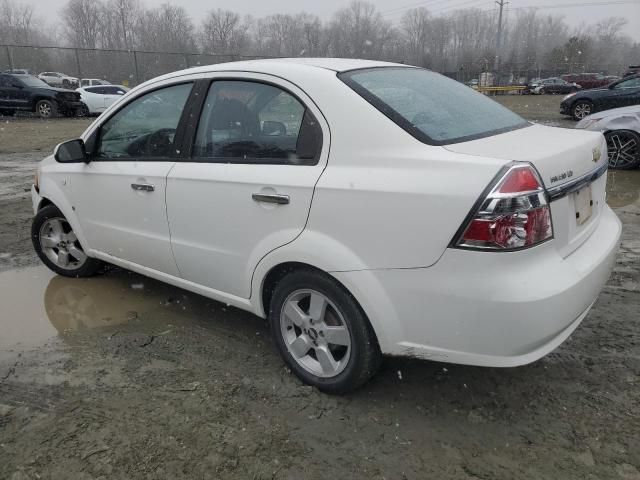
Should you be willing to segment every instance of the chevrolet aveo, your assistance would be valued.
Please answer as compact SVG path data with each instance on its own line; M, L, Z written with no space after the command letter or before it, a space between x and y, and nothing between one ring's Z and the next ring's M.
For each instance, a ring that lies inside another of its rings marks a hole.
M534 125L473 90L428 70L380 62L339 59L283 59L230 63L192 69L162 76L135 88L98 118L79 139L61 144L40 165L32 193L35 216L32 231L34 246L42 261L59 275L90 276L106 261L268 318L275 343L288 367L305 382L332 393L354 390L376 372L383 353L473 365L503 367L532 363L561 344L583 320L610 274L621 232L620 222L605 202L607 155L602 134Z

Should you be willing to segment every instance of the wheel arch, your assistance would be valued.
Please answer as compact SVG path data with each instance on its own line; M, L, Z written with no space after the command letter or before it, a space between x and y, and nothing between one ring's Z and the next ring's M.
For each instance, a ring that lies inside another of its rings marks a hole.
M268 316L270 305L277 283L287 275L295 271L305 270L318 272L329 277L341 287L354 301L366 319L379 347L382 348L381 340L385 339L380 337L384 334L380 326L377 321L372 321L372 317L368 314L362 303L349 287L337 277L329 272L308 263L293 261L286 261L273 266L264 276L260 284L260 296L258 301L264 316Z
M52 205L59 209L71 226L85 252L89 252L90 248L80 224L75 208L69 201L57 182L49 176L46 175L41 177L40 184L40 189L39 193L41 198L37 206L38 211L48 205Z

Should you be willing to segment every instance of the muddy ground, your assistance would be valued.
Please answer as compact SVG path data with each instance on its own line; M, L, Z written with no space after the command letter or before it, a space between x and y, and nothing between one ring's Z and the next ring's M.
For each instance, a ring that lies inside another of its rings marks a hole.
M30 203L26 194L39 153L18 153L46 147L38 139L25 136L23 128L40 129L42 125L23 120L2 125L0 164L0 479L268 479L381 478L392 479L640 479L640 172L609 172L609 201L625 224L622 244L613 275L586 320L565 344L535 364L511 369L480 368L401 359L386 359L380 374L354 395L329 397L303 385L283 367L261 319L210 300L116 268L94 279L66 279L54 275L38 264L29 242ZM71 138L83 128L80 121L57 120L53 128ZM527 111L529 103L514 106Z

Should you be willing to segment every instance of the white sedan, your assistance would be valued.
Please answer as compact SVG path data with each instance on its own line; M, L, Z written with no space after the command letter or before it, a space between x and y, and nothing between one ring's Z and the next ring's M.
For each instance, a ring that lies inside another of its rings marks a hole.
M94 86L79 88L75 90L80 93L81 100L87 108L82 111L83 115L98 114L103 112L109 107L125 95L130 90L126 87L122 86L105 85L103 86Z
M62 144L40 164L32 195L35 216L32 228L34 247L44 264L62 276L93 276L105 261L268 318L276 345L288 366L302 380L327 392L344 393L362 384L376 372L383 353L482 366L508 367L533 362L561 344L584 319L610 274L620 239L621 223L605 202L607 154L602 134L533 125L488 98L459 83L427 70L389 63L342 59L279 59L218 64L165 75L137 87L97 119L80 138Z

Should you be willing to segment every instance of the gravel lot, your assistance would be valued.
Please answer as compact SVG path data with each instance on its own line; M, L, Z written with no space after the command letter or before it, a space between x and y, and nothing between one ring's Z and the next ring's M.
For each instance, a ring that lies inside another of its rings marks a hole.
M55 276L39 264L30 245L29 228L32 213L27 193L36 162L58 141L79 135L88 121L21 119L0 124L0 339L0 479L266 479L335 478L398 479L640 479L640 172L609 172L609 201L624 223L623 240L613 276L581 327L556 351L532 365L510 369L481 368L402 359L386 359L380 375L352 396L330 397L303 385L283 367L263 321L247 313L116 268L94 279L68 279ZM500 96L499 100L532 120L561 125L563 120L556 112L560 97Z

